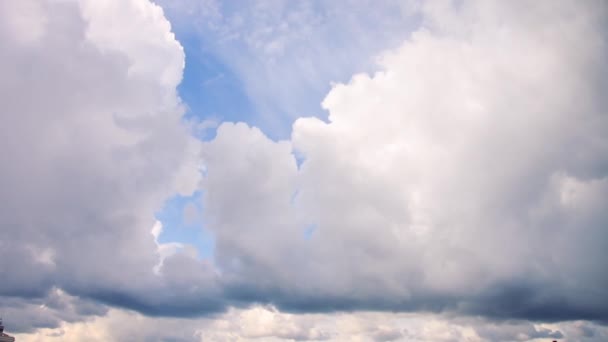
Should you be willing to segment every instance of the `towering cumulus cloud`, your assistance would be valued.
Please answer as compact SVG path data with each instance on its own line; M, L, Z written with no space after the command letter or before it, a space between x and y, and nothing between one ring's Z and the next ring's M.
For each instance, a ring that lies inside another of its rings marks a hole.
M181 121L183 110L175 90L183 74L184 54L160 8L145 0L121 1L27 1L3 1L0 5L0 98L1 111L0 138L2 166L0 170L0 269L4 273L0 284L1 306L4 315L21 324L52 326L58 321L51 310L20 310L23 300L38 305L69 294L84 299L153 311L159 306L181 314L182 299L178 298L166 303L173 292L194 281L206 289L195 292L202 302L211 287L205 287L204 267L184 256L165 265L198 269L173 278L154 275L153 268L158 262L157 247L150 232L154 224L154 214L166 197L178 191L186 194L194 190L199 180L197 144ZM212 301L205 301L200 308L213 306ZM80 314L100 312L85 309Z
M290 144L304 159L297 171L286 142L275 144L264 138L258 130L229 124L220 127L217 139L203 147L208 174L204 184L209 224L218 237L218 260L235 296L273 301L283 308L297 310L370 309L451 311L492 317L547 320L608 318L608 276L603 270L608 249L608 118L606 96L607 65L606 6L603 2L536 2L532 3L475 1L455 4L428 2L421 9L425 24L398 49L380 57L381 71L372 76L358 74L347 84L336 85L322 103L329 113L328 123L311 117L296 120Z
M192 317L243 309L254 303L272 306L235 317L256 322L264 316L273 324L257 329L227 320L214 322L204 336L233 336L226 326L252 337L331 339L336 336L318 329L309 316L282 316L284 312L321 314L340 311L443 313L464 319L519 320L550 322L573 320L608 322L608 159L608 4L603 1L505 1L423 2L416 7L423 23L399 48L379 56L379 73L355 75L349 83L334 85L322 104L329 114L328 119L300 118L294 122L290 140L276 142L246 123L221 123L213 140L202 142L194 138L176 90L182 75L184 54L160 8L147 0L0 1L0 257L0 307L21 332L97 317L133 317L115 310L132 309L145 316ZM168 197L201 191L204 224L215 240L213 259L201 259L178 244L159 244L162 227L153 217ZM561 338L563 333L524 324L528 338ZM405 337L403 330L379 329L373 331L376 341ZM488 340L505 333L489 323L476 334Z

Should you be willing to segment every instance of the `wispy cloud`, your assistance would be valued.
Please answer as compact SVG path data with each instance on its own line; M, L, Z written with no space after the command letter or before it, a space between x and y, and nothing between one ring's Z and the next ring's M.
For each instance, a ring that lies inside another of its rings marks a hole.
M200 48L226 64L242 82L246 93L255 107L257 116L249 121L275 136L286 137L295 118L303 116L326 116L319 104L333 82L347 81L353 73L373 70L377 67L374 58L381 50L399 45L419 23L420 19L411 8L398 1L373 2L369 1L351 1L343 3L320 1L250 1L234 2L193 1L178 5L166 1L167 13L178 31L195 31L200 39Z

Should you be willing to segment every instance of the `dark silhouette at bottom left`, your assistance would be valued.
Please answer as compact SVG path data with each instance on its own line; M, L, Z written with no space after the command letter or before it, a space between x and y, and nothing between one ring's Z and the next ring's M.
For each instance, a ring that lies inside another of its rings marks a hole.
M15 340L15 338L9 335L4 333L4 326L2 322L2 320L0 317L0 342L14 342Z

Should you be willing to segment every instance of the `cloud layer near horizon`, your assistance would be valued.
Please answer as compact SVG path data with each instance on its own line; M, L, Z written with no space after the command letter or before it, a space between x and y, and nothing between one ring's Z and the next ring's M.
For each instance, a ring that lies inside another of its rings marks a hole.
M4 161L0 174L1 208L0 268L11 275L0 283L0 306L32 324L18 327L24 331L106 314L109 305L135 310L150 316L194 317L258 303L272 304L282 311L321 312L368 310L448 313L454 315L539 321L588 320L607 322L608 276L604 271L608 248L608 105L605 95L608 79L607 6L602 2L551 1L528 4L470 1L458 5L431 1L419 7L424 23L402 46L379 57L380 71L373 75L357 75L347 84L335 85L322 104L330 114L327 122L314 118L296 119L290 140L277 142L245 123L219 125L215 139L203 143L193 138L176 90L184 63L183 52L160 8L147 1L27 1L0 3L0 101L2 108L0 131ZM203 191L205 228L215 235L214 260L200 260L183 245L159 245L153 234L154 213L170 195ZM34 310L41 305L53 310Z
M580 321L555 324L535 324L528 322L490 322L477 318L453 318L424 314L365 312L330 314L294 314L282 313L271 307L255 306L247 309L232 309L218 317L193 319L183 319L146 317L135 313L112 309L104 316L91 321L66 324L59 329L42 329L35 334L17 335L18 340L23 342L48 341L76 342L85 340L93 342L113 340L164 341L215 341L219 342L238 341L346 341L364 342L407 341L415 342L434 341L448 342L463 341L475 342L482 341L543 341L565 337L569 340L590 341L604 341L608 335L608 328Z

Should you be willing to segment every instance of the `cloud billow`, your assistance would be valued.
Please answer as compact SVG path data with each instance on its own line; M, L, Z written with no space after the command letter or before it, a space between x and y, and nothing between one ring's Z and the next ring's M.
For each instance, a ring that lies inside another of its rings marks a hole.
M0 268L5 275L0 285L0 295L7 300L3 312L33 301L45 303L57 288L72 295L135 308L157 308L169 301L169 292L183 289L182 281L208 282L203 276L189 275L168 278L155 275L153 270L159 259L156 244L150 232L155 222L153 215L165 198L177 192L186 194L195 190L200 176L197 168L199 143L190 136L188 127L180 121L184 110L175 90L181 78L184 58L181 47L172 34L160 8L146 1L100 3L95 1L49 3L37 1L3 2L0 11L1 89L2 119L0 134L3 151L3 167L0 171L1 205ZM164 263L206 274L205 267L197 263L193 267L184 257L176 256ZM195 292L199 299L212 295L213 286ZM190 300L170 299L178 308ZM119 303L109 297L126 299ZM164 293L160 300L154 297L159 293Z
M605 320L608 310L604 302L608 278L600 271L605 257L608 192L606 100L599 90L605 88L606 58L605 6L598 2L582 4L570 2L528 8L523 15L516 4L465 2L461 7L443 7L432 2L422 8L426 24L398 49L380 57L381 71L371 76L358 74L347 84L336 85L322 103L329 113L328 123L311 117L295 120L291 141L273 143L254 128L226 123L218 129L218 138L202 147L208 173L203 183L209 227L218 238L217 263L238 285L230 292L247 300L271 301L288 310L321 311L365 309L423 311L452 311L503 319L562 320L578 319ZM305 159L297 171L295 161L281 144L289 143ZM309 223L317 227L309 239L302 239L302 232Z
M32 327L53 327L63 320L106 314L108 306L125 307L153 316L194 317L265 302L291 312L321 312L366 310L443 312L492 318L542 321L589 320L607 322L608 276L603 270L608 248L608 119L606 102L608 45L605 27L608 10L603 2L550 1L521 8L520 4L473 1L456 6L430 2L419 7L424 23L400 48L381 54L378 73L355 75L349 83L335 85L323 101L329 119L297 118L289 140L274 142L258 129L239 122L221 124L213 141L201 142L192 137L190 127L182 122L183 106L176 92L184 62L184 54L160 8L144 0L100 3L86 0L50 4L34 0L0 4L0 101L2 108L0 131L4 164L0 171L1 213L0 268L11 275L0 283L0 301L17 315L33 310L33 304L66 302L32 320ZM181 245L161 245L152 233L155 211L174 193L190 194L198 190L203 192L204 225L215 237L214 260L200 260ZM558 332L533 329L529 334L559 338ZM401 334L386 330L377 336Z

